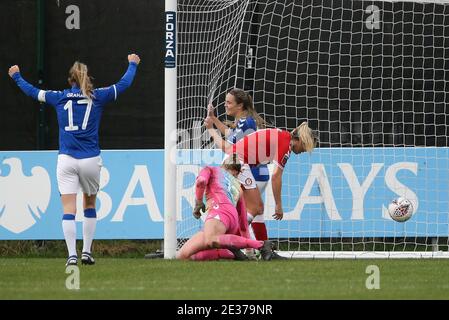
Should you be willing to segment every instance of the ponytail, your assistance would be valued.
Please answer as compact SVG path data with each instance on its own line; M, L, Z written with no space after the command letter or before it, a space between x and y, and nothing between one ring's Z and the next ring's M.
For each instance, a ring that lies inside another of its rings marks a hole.
M86 65L80 62L76 61L73 65L69 71L69 76L68 80L70 84L77 84L82 92L87 98L92 99L93 95L93 85L91 79L88 74L88 69Z

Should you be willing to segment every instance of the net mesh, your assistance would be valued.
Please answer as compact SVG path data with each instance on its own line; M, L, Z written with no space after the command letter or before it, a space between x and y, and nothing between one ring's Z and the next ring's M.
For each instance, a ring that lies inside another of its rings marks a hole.
M270 238L277 239L281 248L292 250L350 250L373 251L406 250L414 251L447 248L449 203L447 199L449 98L449 7L445 1L414 2L408 1L308 0L259 1L251 0L233 1L179 0L178 5L178 109L177 120L179 133L178 148L184 152L178 164L178 238L185 239L201 229L202 221L191 216L194 199L194 176L205 162L201 154L213 147L202 126L208 102L212 102L222 120L228 120L225 114L224 103L226 92L235 87L246 89L253 97L256 110L273 127L291 130L306 120L319 134L319 146L312 155L291 156L283 178L284 222L271 221L274 207L270 185L264 195L266 219ZM391 199L404 195L414 204L416 211L411 220L400 224L391 220L386 209ZM218 165L220 157L218 152L213 158Z

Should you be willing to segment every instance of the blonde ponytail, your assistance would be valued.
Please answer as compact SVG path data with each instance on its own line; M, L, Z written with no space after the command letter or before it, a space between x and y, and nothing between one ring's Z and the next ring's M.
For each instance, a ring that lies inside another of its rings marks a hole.
M71 68L69 72L69 77L68 79L69 83L78 85L84 96L89 97L87 98L92 99L93 95L93 85L90 78L88 74L88 70L87 65L80 62L76 61Z

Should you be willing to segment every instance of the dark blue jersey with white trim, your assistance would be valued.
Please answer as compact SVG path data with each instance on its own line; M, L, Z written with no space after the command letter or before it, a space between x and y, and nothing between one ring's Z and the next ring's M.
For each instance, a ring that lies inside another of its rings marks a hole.
M137 64L131 61L126 72L119 82L108 87L93 90L93 94L92 99L87 98L77 86L61 91L47 91L36 88L24 80L18 72L13 75L13 78L22 91L27 95L35 99L48 104L55 108L57 116L59 128L59 154L66 154L78 159L94 157L100 155L99 138L98 133L102 114L105 104L116 99L119 95L131 85L135 75Z

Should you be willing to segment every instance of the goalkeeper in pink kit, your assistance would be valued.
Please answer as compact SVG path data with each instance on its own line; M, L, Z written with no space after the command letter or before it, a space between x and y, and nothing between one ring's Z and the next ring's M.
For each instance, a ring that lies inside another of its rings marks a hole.
M196 180L196 203L193 214L196 218L200 218L202 210L206 208L203 202L204 192L206 195L207 207L206 211L207 215L204 225L204 230L199 232L189 239L177 253L177 259L206 260L229 259L242 259L246 257L239 249L252 248L260 250L263 260L272 260L272 243L268 241L257 241L249 238L246 209L240 184L236 177L240 173L241 165L232 162L234 157L230 157L221 167L213 167L207 166L201 170Z

